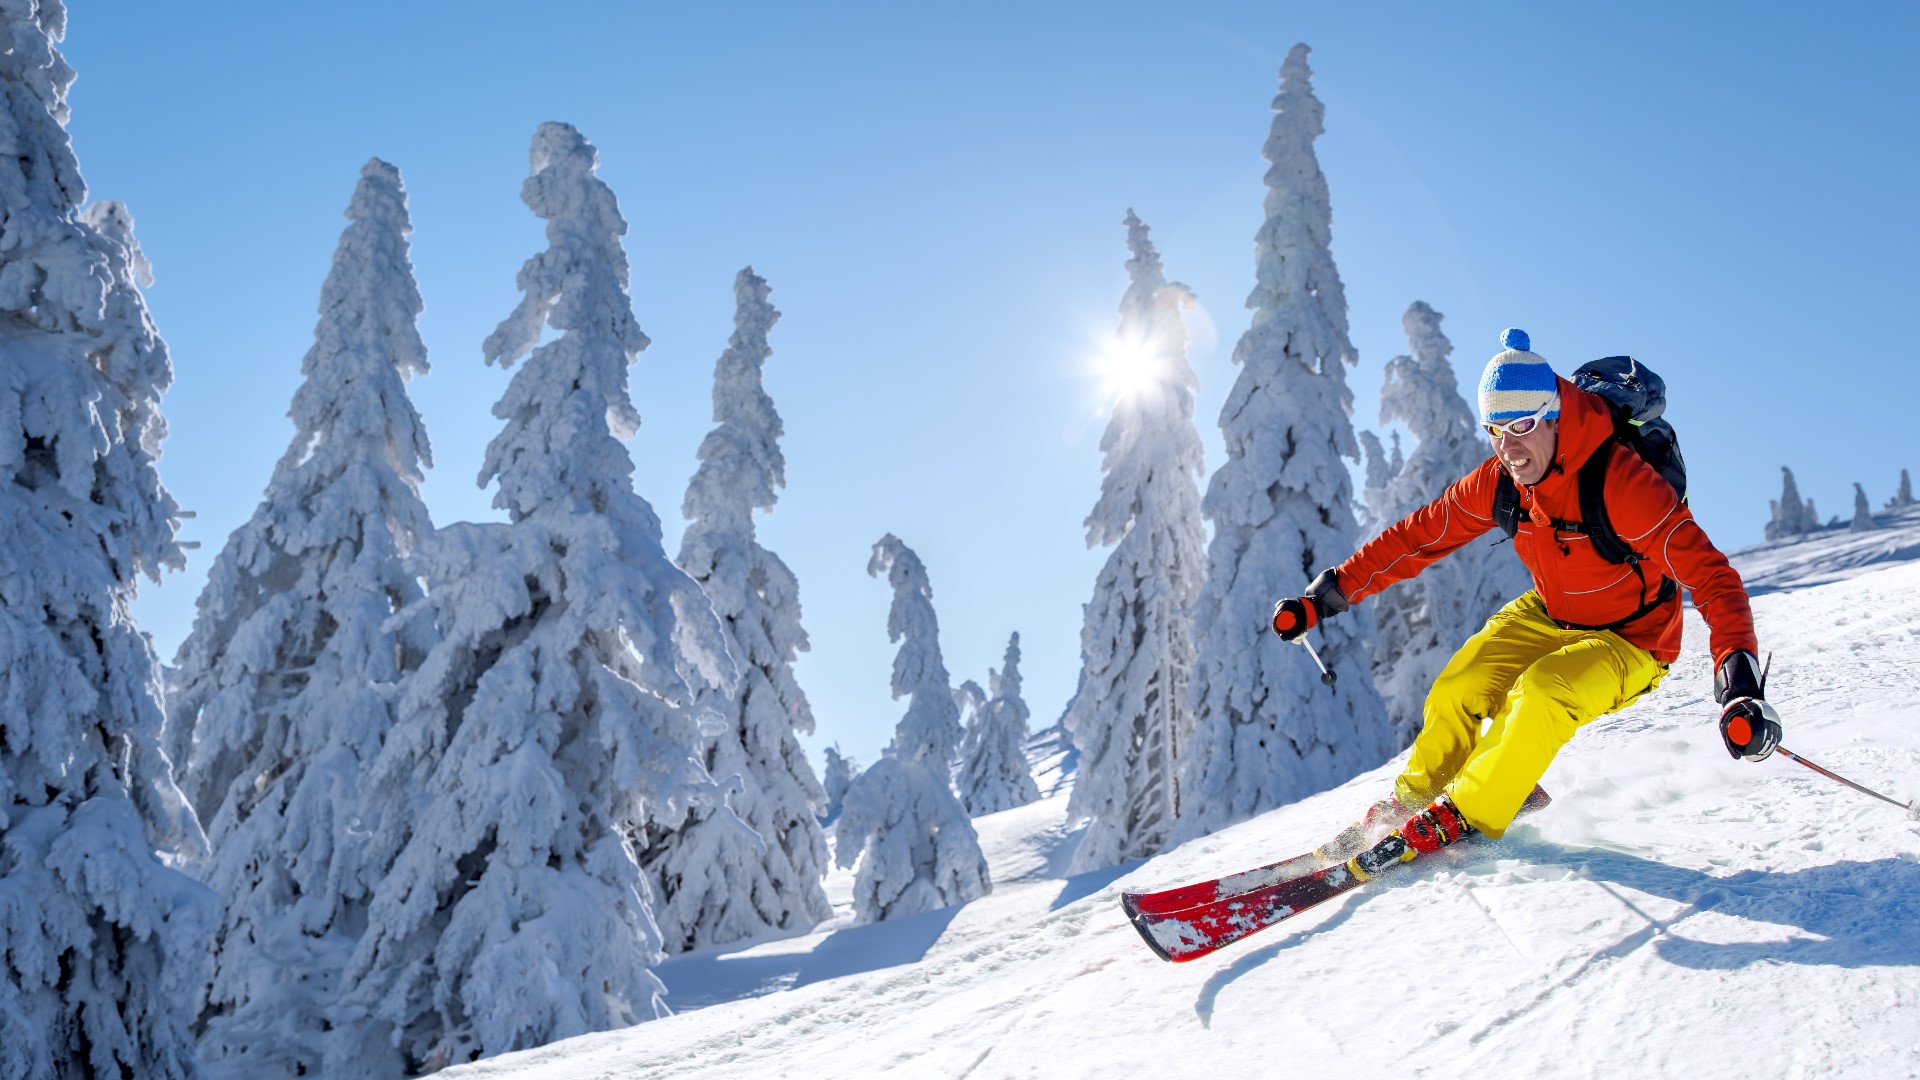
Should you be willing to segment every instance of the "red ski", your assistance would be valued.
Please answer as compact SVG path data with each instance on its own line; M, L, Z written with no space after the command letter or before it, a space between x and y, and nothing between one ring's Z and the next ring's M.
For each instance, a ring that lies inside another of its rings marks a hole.
M1337 860L1322 855L1326 847L1225 877L1150 892L1122 892L1121 905L1130 919L1141 914L1168 914L1230 898L1298 877L1335 864Z
M1150 949L1166 961L1183 962L1199 958L1364 883L1371 876L1356 865L1365 854L1340 865L1328 867L1242 894L1180 911L1161 913L1142 913L1132 918L1132 923ZM1379 845L1396 847L1390 856L1397 861L1406 844L1394 833Z
M1320 862L1317 852L1221 879L1147 894L1122 894L1123 909L1147 945L1163 959L1179 963L1198 958L1365 883L1368 879L1415 856L1397 832L1345 862L1305 869L1289 879L1272 880L1285 866ZM1537 786L1518 812L1523 815L1544 808L1552 799ZM1212 896L1184 908L1148 907L1172 902L1170 897ZM1270 880L1240 892L1222 892L1224 884L1258 879ZM1465 840L1480 836L1473 832Z
M1366 841L1354 842L1353 834L1363 827L1357 824L1314 851L1223 877L1157 890L1121 893L1121 904L1129 918L1144 913L1159 914L1172 912L1233 897L1343 863L1366 849ZM1537 785L1515 816L1523 816L1545 807L1552 799Z

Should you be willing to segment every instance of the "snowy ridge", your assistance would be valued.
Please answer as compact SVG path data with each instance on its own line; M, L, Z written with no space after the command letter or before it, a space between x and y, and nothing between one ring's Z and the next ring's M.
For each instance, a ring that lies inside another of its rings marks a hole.
M847 926L848 874L828 881L840 917L810 936L676 958L658 970L680 1015L446 1071L452 1077L1023 1077L1240 1075L1277 1052L1341 1053L1342 1076L1553 1076L1920 1076L1920 1036L1910 1021L1920 1003L1920 823L1776 756L1757 765L1729 760L1717 743L1703 625L1689 612L1688 647L1657 694L1579 734L1544 779L1557 801L1496 844L1434 856L1342 900L1193 965L1163 965L1142 947L1114 903L1118 888L1175 882L1253 865L1326 837L1384 787L1397 762L1147 861L1097 874L1058 878L1065 800L1043 780L1042 801L976 821L997 889L967 905L874 926ZM1859 565L1860 535L1837 534L1742 552L1741 568L1776 591L1754 599L1762 645L1775 651L1770 688L1794 751L1903 800L1920 794L1920 708L1911 695L1920 647L1920 561ZM701 1009L695 975L764 976ZM1891 522L1880 542L1912 544L1920 522ZM1809 585L1797 585L1782 567L1789 548Z
M1737 552L1733 557L1750 593L1757 594L1822 582L1843 580L1857 576L1863 570L1889 563L1920 559L1920 503L1881 511L1872 515L1876 529L1854 533L1843 526L1770 541Z

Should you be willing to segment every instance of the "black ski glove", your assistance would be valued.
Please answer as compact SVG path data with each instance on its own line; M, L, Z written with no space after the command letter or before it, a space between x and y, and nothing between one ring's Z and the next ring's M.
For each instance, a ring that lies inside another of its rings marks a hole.
M1282 600L1276 604L1272 622L1273 631L1284 640L1290 642L1298 640L1322 619L1346 611L1350 605L1339 590L1335 570L1330 568L1322 572L1308 587L1304 596Z
M1724 744L1731 757L1755 761L1765 759L1778 745L1782 735L1779 713L1762 696L1764 688L1751 653L1739 651L1729 655L1715 673L1716 700L1723 706L1720 729Z

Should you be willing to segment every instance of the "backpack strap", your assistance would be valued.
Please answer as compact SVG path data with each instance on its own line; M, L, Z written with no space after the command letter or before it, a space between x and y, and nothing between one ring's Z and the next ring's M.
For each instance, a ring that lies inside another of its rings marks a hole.
M1502 467L1499 471L1491 518L1510 541L1516 536L1520 514L1518 490L1508 471Z
M1498 476L1492 514L1493 522L1511 539L1516 536L1521 514L1517 487L1506 469L1501 469ZM1549 520L1549 525L1558 533L1583 534L1587 531L1581 522L1554 518Z
M1663 575L1652 599L1648 598L1648 581L1641 564L1647 558L1630 547L1612 527L1605 500L1605 480L1615 443L1633 449L1635 432L1616 410L1614 431L1589 457L1578 470L1578 494L1585 533L1594 546L1596 553L1611 563L1627 565L1639 580L1642 603L1636 610L1621 620L1602 626L1566 626L1570 629L1602 629L1615 630L1639 618L1665 603L1677 593L1677 583Z
M1605 499L1605 482L1614 444L1624 442L1617 428L1615 433L1602 442L1578 469L1576 478L1581 517L1580 528L1567 530L1581 532L1588 536L1598 554L1609 563L1634 565L1637 572L1640 557L1618 535L1612 527Z

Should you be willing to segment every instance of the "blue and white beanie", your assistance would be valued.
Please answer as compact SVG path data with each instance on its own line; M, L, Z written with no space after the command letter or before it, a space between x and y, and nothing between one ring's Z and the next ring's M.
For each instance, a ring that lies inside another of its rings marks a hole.
M1523 330L1511 328L1504 331L1501 337L1502 350L1488 362L1480 382L1478 399L1482 423L1500 424L1537 413L1545 406L1551 405L1543 418L1554 419L1559 416L1558 386L1555 372L1544 358L1530 351L1530 339Z

